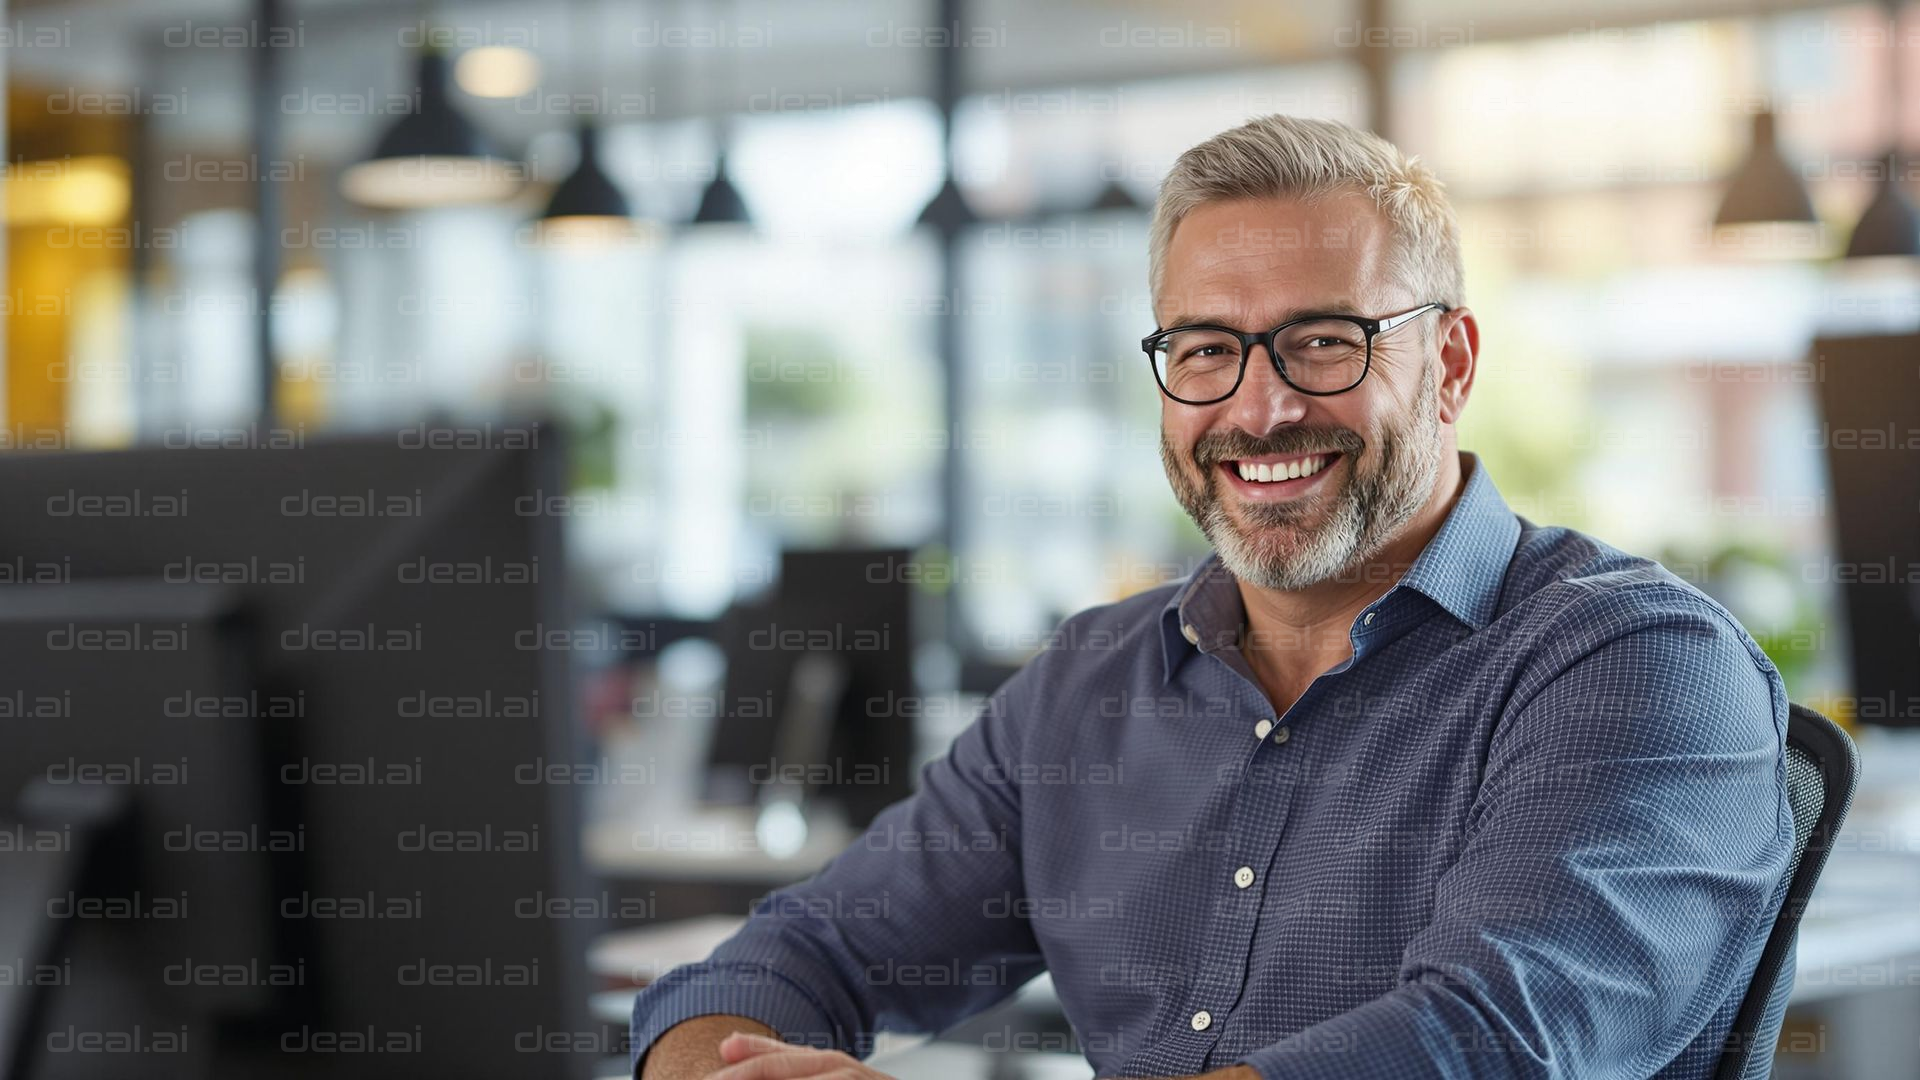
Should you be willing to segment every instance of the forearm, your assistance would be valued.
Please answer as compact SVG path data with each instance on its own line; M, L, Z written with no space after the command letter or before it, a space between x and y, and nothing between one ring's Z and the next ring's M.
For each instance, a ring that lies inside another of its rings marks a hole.
M1499 1010L1477 1005L1471 998L1437 982L1412 982L1347 1012L1329 1018L1246 1055L1241 1061L1269 1080L1390 1080L1415 1073L1482 1080L1536 1080L1569 1075L1561 1066L1568 1053L1564 1048L1555 1058L1543 1058L1539 1032L1523 1018L1504 1016Z
M869 1051L880 1027L899 1032L940 1031L1006 997L1045 966L1029 920L995 913L989 902L999 896L1024 896L1017 785L1005 781L1019 758L1017 733L1005 729L1016 709L1003 704L1023 675L1016 675L957 739L947 755L925 766L917 793L878 814L866 834L810 879L775 890L755 903L746 924L701 963L682 965L651 981L634 1002L631 1045L637 1058L666 1041L668 1033L700 1017L750 1017L786 1041L856 1055ZM921 975L951 970L986 973L955 985ZM701 1049L711 1056L729 1030L715 1030ZM636 1060L636 1073L652 1080L651 1061Z
M695 1017L677 1024L660 1037L647 1052L640 1070L640 1080L694 1080L708 1075L726 1065L719 1052L720 1042L734 1032L746 1032L778 1038L778 1032L758 1021L737 1015L715 1014Z

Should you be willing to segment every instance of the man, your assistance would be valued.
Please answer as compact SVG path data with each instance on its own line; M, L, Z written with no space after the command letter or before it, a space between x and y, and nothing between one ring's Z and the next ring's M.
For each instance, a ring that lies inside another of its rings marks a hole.
M1784 786L1785 691L1774 667L1724 609L1661 568L1581 534L1516 518L1454 432L1475 380L1479 332L1463 301L1458 227L1432 172L1377 137L1334 123L1270 116L1217 136L1183 154L1161 190L1150 237L1157 332L1144 341L1162 391L1162 456L1173 490L1216 549L1189 580L1073 616L864 839L811 880L786 890L706 963L676 970L641 995L634 1013L635 1061L646 1077L876 1075L858 1061L876 1030L940 1030L993 1003L1045 968L1088 1059L1101 1075L1280 1077L1705 1077L1711 1074L1781 901L1794 833ZM886 897L885 918L837 917L853 897Z

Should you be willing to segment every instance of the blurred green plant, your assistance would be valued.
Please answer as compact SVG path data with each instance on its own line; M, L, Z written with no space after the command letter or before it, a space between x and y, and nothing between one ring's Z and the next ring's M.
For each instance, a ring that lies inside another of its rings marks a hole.
M569 401L559 414L567 437L570 479L573 490L612 489L616 480L616 445L620 418L610 406L598 400Z
M845 358L839 355L834 340L818 329L756 324L745 329L745 359L747 378L746 411L749 418L821 418L846 408L848 390L840 368Z
M1670 546L1662 551L1659 561L1675 574L1692 583L1726 607L1749 633L1778 669L1790 695L1803 694L1803 679L1817 664L1820 651L1827 646L1824 615L1817 598L1797 582L1785 550L1754 541L1735 541L1707 550Z

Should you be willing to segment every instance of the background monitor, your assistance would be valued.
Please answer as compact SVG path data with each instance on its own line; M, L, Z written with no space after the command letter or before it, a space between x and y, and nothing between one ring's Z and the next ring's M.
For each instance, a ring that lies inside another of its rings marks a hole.
M1831 481L1835 558L1830 570L1846 609L1852 689L1859 721L1887 725L1920 726L1920 472L1911 459L1920 442L1920 335L1818 338L1813 347L1822 424L1819 435Z
M567 488L553 429L529 425L503 445L445 450L387 437L328 441L292 448L158 450L0 457L0 549L16 560L16 584L0 587L17 701L71 700L71 715L0 723L0 808L31 817L20 792L49 769L118 768L141 826L132 835L134 861L111 885L153 897L184 889L195 917L180 927L139 917L64 928L92 940L108 929L139 948L76 953L70 984L46 989L55 1003L38 1024L72 1024L111 1033L132 1030L141 1016L114 1012L112 986L159 992L188 1022L218 1075L578 1077L621 1045L586 1019L585 949L592 926L580 864L575 762L586 760L569 713L565 608L559 520L547 511ZM35 1075L82 1075L109 1059L117 1075L181 1075L164 1056L39 1053ZM169 623L220 628L185 658L156 649L153 634ZM176 790L149 771L184 756L189 780ZM169 985L189 957L209 985ZM126 648L62 649L71 641L108 642L117 631ZM294 986L258 985L274 973L298 972ZM6 920L37 916L16 906Z
M734 607L723 620L720 634L727 659L725 686L710 749L706 796L713 802L749 802L799 786L807 799L836 802L854 827L865 827L881 809L912 792L916 728L910 552L903 549L784 551L779 582L770 600Z

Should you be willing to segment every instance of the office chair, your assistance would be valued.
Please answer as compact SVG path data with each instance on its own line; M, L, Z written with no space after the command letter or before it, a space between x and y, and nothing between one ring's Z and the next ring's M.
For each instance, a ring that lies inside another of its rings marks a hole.
M1783 966L1794 957L1799 922L1828 855L1831 842L1852 802L1858 771L1858 758L1852 741L1838 725L1817 712L1800 704L1790 704L1786 749L1788 796L1795 827L1795 845L1788 889L1745 996L1730 1029L1715 1080L1763 1080L1771 1074L1775 1046L1793 982L1779 978Z

